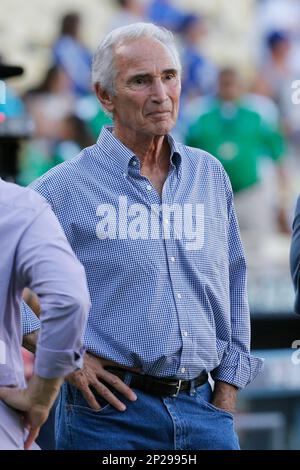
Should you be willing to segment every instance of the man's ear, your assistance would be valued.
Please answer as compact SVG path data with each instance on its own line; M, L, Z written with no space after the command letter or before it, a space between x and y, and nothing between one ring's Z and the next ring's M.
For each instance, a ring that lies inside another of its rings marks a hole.
M111 113L113 112L114 108L114 106L112 102L111 96L107 91L102 88L101 87L99 83L96 83L95 86L95 91L96 95L99 100L101 104L105 109Z

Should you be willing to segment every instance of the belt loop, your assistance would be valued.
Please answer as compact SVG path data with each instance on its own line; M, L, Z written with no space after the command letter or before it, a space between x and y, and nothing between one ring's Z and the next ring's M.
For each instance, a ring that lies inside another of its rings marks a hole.
M190 396L194 396L196 394L195 385L195 381L194 379L190 381L190 388L189 392Z

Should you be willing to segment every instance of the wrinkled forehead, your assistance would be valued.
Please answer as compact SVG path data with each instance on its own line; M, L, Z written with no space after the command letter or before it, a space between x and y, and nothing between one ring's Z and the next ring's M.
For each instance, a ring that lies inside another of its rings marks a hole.
M174 55L174 52L167 46L158 40L154 38L143 37L138 39L127 40L120 43L115 47L114 54L114 64L118 72L124 72L130 69L144 69L151 68L154 66L164 69L174 69L178 70L178 64Z

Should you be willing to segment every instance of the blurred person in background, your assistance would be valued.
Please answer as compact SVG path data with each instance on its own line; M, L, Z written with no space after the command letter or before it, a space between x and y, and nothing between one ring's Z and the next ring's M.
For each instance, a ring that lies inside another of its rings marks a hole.
M212 154L222 163L230 179L235 196L235 203L240 227L242 232L254 231L263 234L281 230L285 232L289 232L285 209L282 205L281 195L286 193L287 182L282 162L285 150L283 135L278 126L271 126L263 120L261 116L247 105L243 100L242 82L238 73L234 68L227 68L220 71L219 76L217 96L211 99L210 105L195 121L191 126L186 139L187 145L203 149ZM266 155L275 162L279 184L273 188L274 200L278 202L274 215L274 208L269 206L261 177L261 158Z
M186 15L185 11L179 8L170 0L150 0L150 2L147 10L147 14L149 21L156 24L164 27L174 32L178 32Z
M286 133L290 138L295 139L299 144L300 140L300 110L299 105L295 105L292 101L292 83L297 80L300 74L300 62L292 60L291 51L291 40L289 34L284 31L271 31L266 38L266 42L268 49L268 54L260 68L259 72L269 88L269 95L279 107L280 115Z
M61 120L73 111L76 101L74 96L70 91L70 80L63 68L57 65L52 65L46 72L45 76L42 81L37 87L30 90L24 95L24 101L28 111L34 121L35 127L34 137L38 139L47 139L54 140L58 138L60 134L60 128Z
M205 20L197 14L186 14L182 19L180 27L178 27L178 34L180 53L183 68L182 71L182 89L180 110L177 123L173 133L177 139L183 141L188 131L189 124L195 115L198 116L201 109L205 103L207 94L208 96L215 92L217 83L217 68L201 51L201 44L207 32Z
M246 266L234 209L230 182L221 164L207 153L178 144L169 134L177 119L181 86L181 65L172 34L152 24L137 23L113 31L103 39L95 53L93 64L93 81L97 96L105 110L113 115L114 125L103 128L95 146L87 148L76 157L51 170L31 186L50 203L78 257L85 266L92 299L85 339L86 349L84 370L69 375L63 388L57 410L56 427L57 449L239 449L239 444L234 429L234 408L238 389L246 386L260 371L262 361L250 355L250 325L246 289ZM178 239L172 214L166 215L165 206L184 206L186 202L195 209L203 206L204 213L194 214L198 234L205 230L205 240L200 240L196 247L188 248L189 236L185 233ZM114 216L110 219L110 209L116 214L121 195L131 204L125 214L138 206L143 217L135 229L121 219L118 234L114 234ZM144 214L154 217L159 229L158 238L144 235ZM214 392L208 382L208 371L215 381ZM30 321L30 311L25 309L25 327ZM170 237L163 235L170 226Z
M256 2L255 9L255 36L259 39L259 43L257 49L264 57L265 53L265 38L271 33L275 31L283 31L289 34L288 35L291 43L291 61L299 65L300 63L299 55L300 37L300 28L299 24L300 14L300 4L299 0L265 0Z
M17 181L19 184L26 185L30 183L35 179L43 174L61 161L55 158L55 149L58 143L62 141L64 137L62 134L62 124L65 118L73 113L76 105L76 100L74 96L70 91L70 81L67 75L61 67L53 64L47 71L45 76L40 85L29 91L23 96L27 111L33 120L34 124L34 133L31 139L23 145L19 163L19 173Z
M13 182L16 181L18 170L18 159L20 147L22 140L29 137L32 133L33 127L33 123L26 109L22 100L6 81L1 80L0 87L0 172L0 176L5 180ZM23 67L10 67L12 76L22 75L23 71ZM2 63L2 58L0 55L0 66Z
M187 14L183 19L179 29L179 35L182 42L181 57L183 67L182 86L182 91L181 100L185 101L189 101L206 94L210 94L216 91L217 73L216 66L209 60L199 50L202 41L206 33L206 26L203 18L195 14Z
M60 121L60 137L53 141L49 150L48 158L41 154L36 153L37 148L36 143L31 142L25 146L25 149L21 155L22 159L20 165L20 170L18 178L18 183L25 185L29 184L35 179L43 174L53 167L76 156L83 148L93 145L94 141L93 135L89 128L87 123L74 114L70 114ZM99 121L96 122L99 126Z
M53 46L53 59L56 64L65 71L70 81L70 90L77 96L81 96L91 93L91 88L90 71L92 56L88 48L83 45L80 35L81 23L81 16L75 12L68 13L62 18L60 34Z
M110 31L116 28L127 25L133 23L141 21L144 19L145 11L143 2L140 0L115 0L116 5L119 7L119 11L115 14L109 26L108 30Z
M60 134L61 141L57 142L53 151L54 159L57 163L61 163L70 159L76 156L81 150L94 144L94 139L87 126L86 123L77 116L73 114L63 119L61 123L61 136Z
M81 98L77 101L76 106L74 112L85 124L88 131L91 134L95 141L98 137L101 130L104 125L112 124L112 118L105 111L99 102L94 93L89 95Z
M242 102L255 111L261 116L262 120L268 123L268 125L276 129L280 129L281 123L279 108L275 101L271 97L271 96L268 84L264 78L259 74L255 74L253 78L250 83L249 89L242 97Z

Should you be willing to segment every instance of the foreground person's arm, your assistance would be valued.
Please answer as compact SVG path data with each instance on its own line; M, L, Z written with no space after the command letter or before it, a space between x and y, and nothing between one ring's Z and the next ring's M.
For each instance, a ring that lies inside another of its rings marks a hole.
M26 442L27 447L37 435L40 426L45 420L56 397L63 379L68 374L81 367L83 362L83 336L90 304L84 269L74 255L57 220L46 202L42 210L25 231L20 241L16 254L16 281L20 287L29 286L38 296L41 304L40 331L38 336L31 337L33 342L37 340L34 376L26 390L0 388L0 396L11 406L25 413L25 421L29 429L29 436Z

